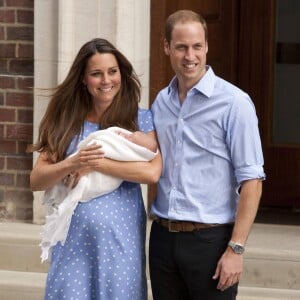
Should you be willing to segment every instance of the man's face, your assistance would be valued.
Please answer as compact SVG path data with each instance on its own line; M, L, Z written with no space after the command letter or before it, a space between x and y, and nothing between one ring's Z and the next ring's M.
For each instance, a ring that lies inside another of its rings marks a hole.
M205 73L206 58L208 47L205 37L205 33L202 24L198 22L189 22L187 23L179 23L174 26L171 40L169 45L166 40L164 46L165 53L170 56L170 61L173 69L177 76L180 86L183 86L189 89L199 81Z

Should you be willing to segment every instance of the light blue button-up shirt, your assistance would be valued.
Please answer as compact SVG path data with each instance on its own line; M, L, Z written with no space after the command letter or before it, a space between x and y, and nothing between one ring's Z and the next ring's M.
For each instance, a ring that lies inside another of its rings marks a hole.
M202 79L192 88L188 92L186 99L181 106L178 95L177 79L173 78L169 86L164 89L159 93L152 106L153 115L163 160L163 172L158 184L157 198L152 206L152 213L160 217L177 220L183 220L208 223L225 223L234 221L239 197L238 190L241 183L246 180L265 177L263 166L263 157L255 108L249 96L243 91L226 81L216 76L210 66Z

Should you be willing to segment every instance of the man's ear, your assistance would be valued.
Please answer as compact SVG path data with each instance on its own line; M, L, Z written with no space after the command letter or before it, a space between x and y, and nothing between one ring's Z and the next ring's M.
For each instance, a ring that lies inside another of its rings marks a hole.
M164 51L166 55L169 55L170 51L170 47L169 44L165 38L164 40Z

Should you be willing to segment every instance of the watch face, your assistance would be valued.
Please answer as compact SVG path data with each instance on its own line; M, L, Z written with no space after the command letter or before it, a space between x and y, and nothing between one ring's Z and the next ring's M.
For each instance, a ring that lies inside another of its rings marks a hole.
M231 247L234 252L234 253L239 254L243 254L245 249L242 245L234 243L235 242L230 241L228 245Z
M234 249L234 252L238 254L242 254L244 251L244 247L240 245L235 245L233 251Z

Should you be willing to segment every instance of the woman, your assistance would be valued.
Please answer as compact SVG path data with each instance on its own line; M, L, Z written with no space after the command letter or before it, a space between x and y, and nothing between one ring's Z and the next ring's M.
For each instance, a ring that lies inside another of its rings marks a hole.
M92 132L114 126L122 127L128 130L145 132L135 135L137 143L142 138L144 143L152 145L155 138L152 116L149 110L137 108L140 97L140 83L129 61L107 40L97 38L83 45L76 57L65 80L56 88L40 126L38 141L32 149L41 152L30 176L32 190L46 190L63 180L68 184L71 177L73 186L77 184L80 177L90 172L95 171L118 177L124 180L120 187L110 193L87 202L78 204L74 212L66 240L63 246L59 242L53 249L46 287L45 299L147 299L147 289L145 271L145 239L146 215L139 183L156 183L161 173L161 158L159 153L151 162L120 162L106 159L99 145L89 145L70 158L65 158L75 152L77 144Z

